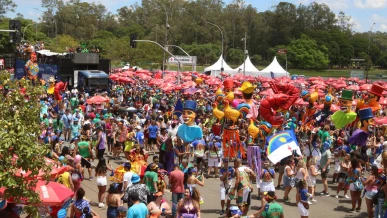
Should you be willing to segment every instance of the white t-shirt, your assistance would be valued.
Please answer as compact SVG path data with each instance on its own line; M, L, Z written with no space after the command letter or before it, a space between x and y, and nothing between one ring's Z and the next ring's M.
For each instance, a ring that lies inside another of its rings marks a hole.
M125 172L123 176L123 185L126 181L127 183L127 187L131 186L132 184L131 180L133 173L134 172ZM122 188L122 191L124 191L124 185Z

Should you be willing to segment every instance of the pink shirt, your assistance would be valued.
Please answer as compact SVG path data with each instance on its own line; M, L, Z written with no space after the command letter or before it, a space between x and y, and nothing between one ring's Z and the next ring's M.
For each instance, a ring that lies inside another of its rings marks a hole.
M169 182L171 186L171 192L174 193L184 193L184 173L180 170L175 170L171 172L169 176Z

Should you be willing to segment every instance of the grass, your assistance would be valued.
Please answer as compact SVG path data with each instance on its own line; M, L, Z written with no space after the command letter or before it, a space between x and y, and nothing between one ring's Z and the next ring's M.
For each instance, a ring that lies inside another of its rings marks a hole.
M323 70L315 70L295 69L288 69L291 75L304 75L307 77L321 76L324 77L350 77L350 73L347 69L343 69ZM373 69L369 71L369 78L379 78L378 75L386 75L387 77L387 71L386 69L382 70L378 69ZM196 66L196 71L199 72L203 72L206 67L209 67L207 66ZM180 70L183 71L191 71L193 67L189 66L182 66L184 67ZM177 65L169 65L169 69L172 70L177 70ZM258 66L258 69L263 69L266 67L264 66ZM233 65L229 66L232 68L236 68L238 66L231 66Z

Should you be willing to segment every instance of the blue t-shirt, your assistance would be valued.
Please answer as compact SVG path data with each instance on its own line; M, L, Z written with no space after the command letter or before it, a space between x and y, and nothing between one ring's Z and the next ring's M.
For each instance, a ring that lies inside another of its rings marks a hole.
M159 127L155 125L155 126L152 125L148 127L149 134L149 138L156 138L157 136L158 128Z
M229 166L228 167L227 169L226 169L222 167L220 170L220 175L222 175L227 172L230 172L230 175L228 175L228 180L231 180L234 176L235 169L233 167Z
M127 218L146 218L148 214L148 210L145 204L143 203L137 203L139 204L135 204L129 208L127 214Z
M300 190L300 196L302 201L307 201L308 199L308 193L307 189L304 189Z
M71 114L66 115L65 113L62 117L63 125L64 123L65 128L68 128L66 129L70 128L70 126L72 122L73 117L72 116Z
M135 138L139 143L141 146L144 142L144 134L141 132L136 132Z
M346 145L343 145L339 147L335 150L339 151L343 150L347 153L350 153L351 152L351 148L350 147Z

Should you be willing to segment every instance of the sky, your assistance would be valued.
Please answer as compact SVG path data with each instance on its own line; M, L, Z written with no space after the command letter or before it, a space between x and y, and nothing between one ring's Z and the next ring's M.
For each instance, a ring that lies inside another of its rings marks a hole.
M301 3L307 5L314 1L327 4L333 12L337 14L342 11L351 17L354 24L353 31L362 32L370 31L372 24L375 23L375 24L372 30L375 31L387 32L387 0L281 0L283 1L292 3L298 5ZM20 13L24 15L24 17L37 21L45 9L40 7L42 1L38 0L12 0L17 4L17 8L15 9L15 13L7 13L6 16L11 18L15 17L16 13ZM88 2L95 2L104 4L110 12L115 13L119 8L132 5L136 2L141 2L141 0L82 0ZM260 12L272 9L272 6L281 2L280 0L245 0L246 4L251 4ZM222 0L227 4L232 2L232 0ZM34 9L35 8L40 9L41 11Z

